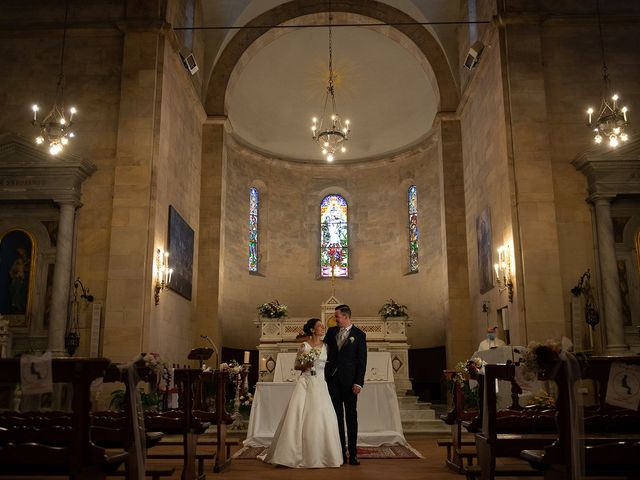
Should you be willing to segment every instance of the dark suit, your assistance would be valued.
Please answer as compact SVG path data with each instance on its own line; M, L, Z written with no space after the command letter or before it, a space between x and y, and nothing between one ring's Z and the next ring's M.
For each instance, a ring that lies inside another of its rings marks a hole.
M363 387L366 368L367 356L366 334L353 325L341 349L339 351L336 337L339 331L339 327L331 327L327 332L324 339L328 350L327 364L325 368L325 374L329 392L337 417L339 430L343 453L347 451L345 440L344 418L346 417L349 456L352 458L356 457L356 447L358 427L357 420L357 396L351 391L354 384Z

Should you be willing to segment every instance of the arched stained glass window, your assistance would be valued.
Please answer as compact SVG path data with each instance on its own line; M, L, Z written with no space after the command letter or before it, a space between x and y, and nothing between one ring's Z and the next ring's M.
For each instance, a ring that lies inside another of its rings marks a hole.
M249 258L248 263L249 271L258 272L258 218L259 196L258 191L255 187L251 187L249 191Z
M419 236L418 225L417 194L417 187L413 184L408 190L408 206L409 228L409 268L411 272L415 272L419 270L418 240Z
M348 262L349 258L348 243L347 202L342 196L333 194L334 195L328 195L321 201L321 214L320 218L321 226L321 254L320 261L322 277L331 277L333 268L333 276L340 277L348 277Z

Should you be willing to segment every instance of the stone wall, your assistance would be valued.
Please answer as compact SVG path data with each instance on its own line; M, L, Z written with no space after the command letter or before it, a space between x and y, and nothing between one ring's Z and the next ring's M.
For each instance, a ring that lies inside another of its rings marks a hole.
M77 134L67 148L68 152L80 154L97 166L97 172L83 183L82 207L76 213L77 222L75 272L98 302L105 302L107 286L107 271L114 176L114 158L116 145L123 43L121 31L100 24L94 28L86 27L99 19L107 22L121 15L121 7L114 2L103 2L99 6L89 2L81 7L70 10L64 67L65 77L65 104L67 108L74 106L78 109L73 130ZM24 2L4 2L3 7L4 26L0 32L0 102L3 106L0 122L0 132L13 132L33 140L40 132L30 124L32 103L40 105L39 118L44 118L53 105L60 66L64 11L64 3L55 8L46 7L48 14L42 12L43 28L33 28L29 23L40 14L35 10L28 16L24 15ZM81 356L89 353L90 309L80 308Z
M227 137L226 195L224 200L220 300L220 320L226 347L254 348L258 340L258 332L253 324L258 304L276 299L288 305L290 315L296 317L319 316L321 303L331 295L330 280L319 278L320 202L325 195L335 193L343 195L349 203L350 267L351 279L336 279L336 297L351 306L355 316L375 316L381 305L390 298L407 305L414 324L409 330L409 343L414 347L430 347L444 344L443 286L440 179L437 158L436 138L435 134L419 148L396 157L352 165L308 165L265 158L244 149ZM250 274L247 266L248 192L254 184L260 191L260 262L258 275ZM420 272L408 275L408 236L407 189L413 182L418 188L420 243Z
M496 309L508 303L506 295L501 295L495 287L487 292L480 294L480 285L476 220L485 209L489 209L492 235L492 265L497 260L495 251L498 245L512 238L512 228L509 167L507 149L507 127L505 122L499 45L496 30L494 30L482 39L490 47L485 49L480 64L473 71L474 76L469 83L460 111L464 165L467 248L469 271L469 288L472 322L471 328L475 338L468 354L472 353L479 342L485 337L487 326L497 324ZM488 318L481 310L482 300L488 300L493 308Z

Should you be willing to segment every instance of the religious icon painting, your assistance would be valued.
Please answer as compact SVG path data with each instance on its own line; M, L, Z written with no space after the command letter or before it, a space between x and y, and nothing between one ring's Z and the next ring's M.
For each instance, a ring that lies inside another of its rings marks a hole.
M169 206L169 227L168 250L170 254L170 265L173 270L169 288L190 301L192 296L193 257L194 253L194 231L182 217L173 206Z
M10 327L28 327L30 317L35 277L35 245L33 237L26 231L15 229L7 232L0 237L0 314L9 320Z
M489 208L485 208L476 219L477 246L479 285L479 290L482 295L493 288L492 265L492 240L490 214Z

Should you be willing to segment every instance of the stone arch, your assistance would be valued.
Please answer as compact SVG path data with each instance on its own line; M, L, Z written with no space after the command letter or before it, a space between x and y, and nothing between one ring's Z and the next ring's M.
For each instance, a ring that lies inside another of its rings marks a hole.
M280 5L258 16L246 24L247 29L240 30L226 46L214 66L209 78L205 101L205 110L209 116L225 115L225 98L230 78L235 66L240 60L243 54L253 43L270 30L266 25L278 25L299 17L329 11L329 0L294 0ZM358 0L333 0L331 4L332 11L362 15L387 24L396 24L392 28L399 31L412 41L428 61L434 73L440 95L439 111L456 111L459 96L455 81L445 55L439 43L429 30L420 25L406 25L415 22L413 18L394 7L372 0L365 2Z

